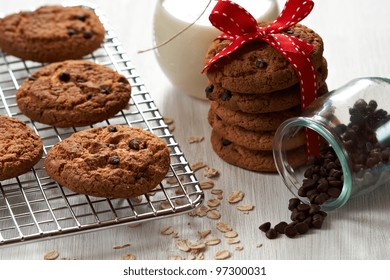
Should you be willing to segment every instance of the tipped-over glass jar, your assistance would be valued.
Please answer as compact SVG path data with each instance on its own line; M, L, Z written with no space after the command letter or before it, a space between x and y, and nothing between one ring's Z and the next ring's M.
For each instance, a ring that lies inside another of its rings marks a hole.
M352 197L369 192L384 184L390 180L390 114L390 79L371 77L369 78L359 78L351 81L342 87L320 97L315 101L304 111L302 116L285 121L276 132L274 140L274 157L278 172L286 185L295 196L300 198L303 202L319 204L326 211L333 210L341 207ZM290 138L300 133L313 133L317 134L319 153L312 155L308 154L306 163L297 166L296 162L287 147Z

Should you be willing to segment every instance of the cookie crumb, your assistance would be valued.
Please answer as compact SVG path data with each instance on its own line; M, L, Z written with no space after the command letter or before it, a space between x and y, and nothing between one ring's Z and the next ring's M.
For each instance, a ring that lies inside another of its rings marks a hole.
M163 119L166 124L169 125L174 123L174 119L171 117L167 116L163 116Z
M263 244L261 243L256 243L256 248L259 248L263 246Z

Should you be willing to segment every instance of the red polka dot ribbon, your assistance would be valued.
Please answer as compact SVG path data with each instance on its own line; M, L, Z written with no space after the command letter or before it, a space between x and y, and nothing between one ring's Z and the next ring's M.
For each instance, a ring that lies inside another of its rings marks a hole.
M206 65L202 72L206 71L209 67L220 59L230 54L238 49L244 44L252 41L259 40L265 41L274 48L290 62L294 69L299 79L300 84L301 102L302 111L316 98L317 88L316 70L310 57L310 53L314 50L314 46L286 32L288 28L296 24L305 18L311 11L315 3L310 0L287 0L284 8L275 21L265 26L259 26L254 17L242 7L235 3L228 0L219 0L210 14L209 19L213 25L224 33L217 38L231 40L231 43L214 56ZM308 154L318 154L318 136L309 129L306 134L307 142Z

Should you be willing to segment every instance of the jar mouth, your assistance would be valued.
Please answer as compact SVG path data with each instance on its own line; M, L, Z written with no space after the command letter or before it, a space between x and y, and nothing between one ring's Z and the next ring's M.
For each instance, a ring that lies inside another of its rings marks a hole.
M332 132L332 130L321 121L321 117L316 118L298 117L286 121L280 125L275 134L273 145L273 154L276 167L278 172L285 184L292 193L295 196L304 202L309 203L307 198L299 196L297 192L303 182L298 180L293 166L292 166L284 159L287 159L286 150L283 146L286 136L301 129L311 129L320 135L333 149L340 162L344 178L343 184L340 195L337 198L331 199L320 205L324 211L330 211L342 207L350 198L352 191L352 169L347 159L348 157L339 137Z

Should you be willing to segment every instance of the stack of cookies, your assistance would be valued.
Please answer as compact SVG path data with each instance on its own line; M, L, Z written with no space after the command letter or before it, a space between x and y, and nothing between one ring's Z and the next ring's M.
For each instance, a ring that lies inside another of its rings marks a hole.
M206 74L210 82L206 90L207 97L210 101L208 120L212 128L211 141L214 151L226 162L249 170L261 172L276 172L272 151L272 145L275 131L284 120L301 115L301 101L299 80L292 65L275 49L264 41L253 41L245 44L237 50L229 55L224 57L207 69ZM320 36L312 30L301 24L296 24L284 32L303 40L315 46L310 58L316 68L317 88L317 96L328 91L326 83L327 73L327 63L323 55L323 42ZM289 148L298 165L305 161L305 136L301 134L293 138L289 144ZM230 43L230 40L217 39L212 43L207 52L205 59L206 63Z

